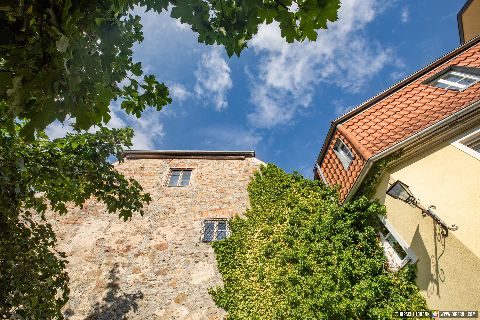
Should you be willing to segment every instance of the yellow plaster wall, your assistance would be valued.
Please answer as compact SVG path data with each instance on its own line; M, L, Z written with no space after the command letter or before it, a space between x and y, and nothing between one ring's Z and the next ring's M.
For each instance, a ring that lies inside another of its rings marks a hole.
M460 309L471 309L478 310L480 306L480 161L451 145L450 141L428 151L394 167L385 174L377 187L375 197L387 206L387 219L418 257L417 268L417 283L430 308L447 310ZM430 217L423 217L419 209L414 208L403 202L386 195L388 185L399 179L408 185L413 193L424 206L434 205L438 208L434 211L448 224L456 224L460 228L456 231L450 231L448 237L442 237L438 228Z
M462 15L463 29L465 43L475 37L480 34L480 0L473 0L465 11Z

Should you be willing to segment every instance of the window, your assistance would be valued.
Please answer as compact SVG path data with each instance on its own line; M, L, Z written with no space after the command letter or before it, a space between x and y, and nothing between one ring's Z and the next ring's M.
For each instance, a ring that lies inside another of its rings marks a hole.
M386 220L384 217L379 217L377 228L379 237L390 269L396 271L400 269L405 266L408 262L412 263L416 262L417 258L416 257L403 240L390 224Z
M477 128L476 130L471 133L470 133L456 141L452 143L452 145L463 151L471 156L480 160L480 129Z
M471 137L467 138L460 142L464 145L478 153L480 153L480 132Z
M480 81L480 76L464 72L456 71L454 69L444 73L428 84L441 88L453 90L460 91L464 90L479 81Z
M338 138L334 146L333 152L334 150L334 152L338 157L344 168L347 170L349 167L354 158L353 154L352 153L348 148L344 142L339 138Z
M226 239L230 234L229 225L227 219L213 219L209 220L203 220L202 237L202 242L209 242Z
M190 169L172 169L170 172L169 180L167 185L170 187L184 187L189 185L189 183L191 176L192 170Z

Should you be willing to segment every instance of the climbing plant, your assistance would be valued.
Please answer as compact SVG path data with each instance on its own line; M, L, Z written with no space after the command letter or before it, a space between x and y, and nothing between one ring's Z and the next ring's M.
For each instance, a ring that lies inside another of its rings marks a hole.
M353 197L354 199L360 197L364 196L371 199L374 194L376 188L383 174L385 173L392 161L396 160L400 158L403 152L401 149L375 162L372 166L363 180L359 188Z
M411 265L396 273L389 271L373 225L378 215L386 213L384 207L363 197L342 205L336 190L327 187L318 181L307 180L297 173L287 174L277 167L270 164L261 168L255 175L248 189L251 206L244 218L234 218L231 222L231 237L213 244L219 267L225 286L212 289L211 294L217 305L228 312L229 319L392 319L394 310L427 310L426 303L415 284L415 270Z

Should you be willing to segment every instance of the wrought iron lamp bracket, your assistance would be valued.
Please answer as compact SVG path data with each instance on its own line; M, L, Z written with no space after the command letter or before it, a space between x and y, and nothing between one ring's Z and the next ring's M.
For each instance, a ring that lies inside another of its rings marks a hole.
M412 205L413 206L418 206L418 200L413 196L409 196L406 200L405 202L408 204Z
M458 229L458 226L454 224L450 226L448 226L433 210L437 208L433 205L431 205L426 209L421 208L422 210L422 215L425 216L430 216L442 229L441 233L444 237L448 236L448 232L449 230L454 231Z
M430 216L442 229L441 233L444 237L448 236L448 230L456 231L459 227L454 224L449 226L432 210L437 209L433 204L426 209L423 205L420 204L418 199L414 197L408 186L404 183L398 180L394 183L393 183L387 191L387 194L408 204L421 210L423 216Z

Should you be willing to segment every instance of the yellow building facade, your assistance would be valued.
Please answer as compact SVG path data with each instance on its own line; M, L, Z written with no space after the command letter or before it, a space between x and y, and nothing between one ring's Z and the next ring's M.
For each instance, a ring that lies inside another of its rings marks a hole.
M480 0L468 0L457 15L459 30L460 40L462 44L471 40L480 34Z
M434 309L447 310L463 310L468 309L477 310L480 306L480 155L479 147L465 142L474 139L480 140L480 123L477 125L435 146L422 148L427 150L394 163L383 175L375 191L374 197L386 206L387 214L385 221L393 236L409 256L406 260L417 265L417 284L430 307ZM407 184L411 192L421 205L427 207L431 205L435 206L434 213L449 226L455 225L459 228L454 231L449 230L447 235L442 234L443 228L428 215L423 215L419 208L391 196L386 192L397 180Z

